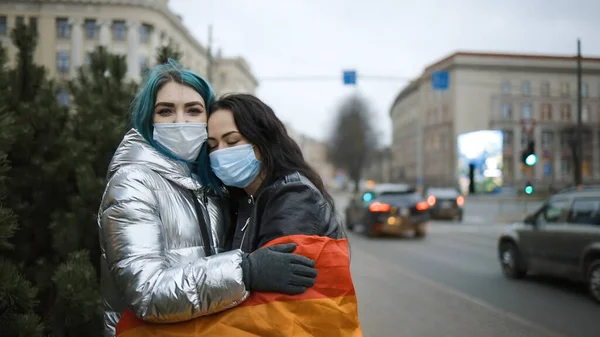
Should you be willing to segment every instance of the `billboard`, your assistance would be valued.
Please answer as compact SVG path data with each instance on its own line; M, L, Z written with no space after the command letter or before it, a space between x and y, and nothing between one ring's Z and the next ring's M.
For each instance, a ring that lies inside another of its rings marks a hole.
M502 175L503 165L503 132L499 130L480 130L459 135L457 139L457 163L458 183L460 188L463 193L468 194L471 174L473 176L475 191L478 193L492 193L500 190L503 183Z

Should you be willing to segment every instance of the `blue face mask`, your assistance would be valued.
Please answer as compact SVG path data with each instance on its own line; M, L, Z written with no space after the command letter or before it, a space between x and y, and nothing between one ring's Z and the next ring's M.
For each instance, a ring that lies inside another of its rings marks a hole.
M221 149L210 153L211 168L215 174L225 185L234 187L243 188L247 187L259 174L261 166L261 162L256 159L252 144L247 144L229 148Z

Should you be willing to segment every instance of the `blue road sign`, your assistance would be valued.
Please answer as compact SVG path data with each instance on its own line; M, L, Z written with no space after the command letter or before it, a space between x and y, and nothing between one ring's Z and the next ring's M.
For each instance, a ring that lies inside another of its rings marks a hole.
M547 176L551 176L551 164L550 162L546 162L544 165L544 175Z
M343 71L343 81L344 85L356 85L357 78L357 74L355 70L347 70Z
M449 73L446 71L438 71L432 73L432 86L434 90L447 90L449 87Z

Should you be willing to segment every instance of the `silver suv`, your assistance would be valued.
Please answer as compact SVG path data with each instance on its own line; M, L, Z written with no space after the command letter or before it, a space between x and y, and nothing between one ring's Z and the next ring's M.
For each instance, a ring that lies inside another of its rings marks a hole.
M567 189L553 196L538 210L525 218L522 222L514 224L512 228L503 234L498 241L498 253L503 273L509 278L522 278L531 272L543 274L549 274L585 282L593 299L600 303L600 187L594 186Z

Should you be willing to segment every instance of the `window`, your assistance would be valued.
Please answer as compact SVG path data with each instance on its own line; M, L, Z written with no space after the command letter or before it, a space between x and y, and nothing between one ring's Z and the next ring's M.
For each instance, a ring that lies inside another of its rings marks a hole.
M504 130L503 133L503 144L506 146L511 146L513 142L513 132L508 130Z
M30 27L32 27L36 32L37 30L37 17L30 17L29 19L29 23Z
M561 121L571 121L571 105L569 104L561 104L561 111L560 115Z
M509 81L504 81L501 85L501 93L504 94L510 94L511 90L511 85Z
M70 64L69 53L66 51L59 51L57 54L57 67L59 72L68 72L70 68Z
M575 198L572 203L567 222L575 224L587 224L600 225L600 198L592 197L587 197L585 198Z
M547 149L551 147L552 145L553 137L553 133L551 132L545 131L541 133L541 138L542 148Z
M512 106L509 104L502 104L502 118L506 120L508 120L512 119Z
M521 91L523 96L530 96L531 94L531 85L529 81L523 81L521 84Z
M582 97L585 98L589 97L589 84L587 83L582 83L581 92Z
M570 175L571 173L571 159L569 158L563 158L561 161L561 171L563 175Z
M84 25L85 25L86 37L88 39L93 39L97 38L98 30L96 20L90 19L86 19Z
M548 81L543 81L541 85L541 96L545 97L549 97L550 95L550 82Z
M147 43L149 40L152 27L151 26L146 24L142 24L139 29L141 30L139 31L140 37L140 42L143 43Z
M17 16L16 19L16 24L17 26L22 25L26 24L25 23L24 17L22 16Z
M57 100L60 106L68 106L70 98L68 93L66 90L62 89L61 89L58 94L57 96Z
M119 41L124 41L126 37L126 30L125 21L114 21L113 26L113 39Z
M0 35L2 36L6 36L7 34L7 17L5 16L0 16Z
M590 106L588 105L583 105L582 108L582 122L589 122L590 120Z
M147 56L140 56L139 63L140 61L140 73L142 77L145 76L145 75L149 68L149 60Z
M561 96L564 97L569 97L570 95L570 86L568 82L562 82L561 85Z
M552 107L550 103L543 103L540 105L541 111L541 120L546 121L551 121L552 119L552 112L551 107Z
M567 213L568 208L569 204L568 200L564 199L556 199L554 200L550 200L542 209L538 215L536 219L536 224L543 225L549 223L557 223L561 221Z
M561 133L560 140L560 145L563 149L564 148L569 146L569 134L565 133Z
M57 36L60 38L68 38L70 34L70 29L68 19L64 18L60 18L56 20L57 32Z
M529 139L529 136L527 132L523 131L521 133L521 140L520 138L521 148L523 149L527 147Z
M91 69L92 61L92 52L88 52L86 53L85 64L87 69L89 70Z
M532 119L532 105L529 103L525 103L527 104L523 104L521 108L521 113L522 119L527 120Z

